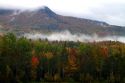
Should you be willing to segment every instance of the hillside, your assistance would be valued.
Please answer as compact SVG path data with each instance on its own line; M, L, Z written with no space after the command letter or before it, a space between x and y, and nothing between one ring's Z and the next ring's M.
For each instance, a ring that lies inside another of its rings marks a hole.
M103 22L92 20L82 18L78 18L66 16L62 16L55 13L50 9L47 7L44 7L34 10L31 11L29 10L24 11L11 9L0 9L0 32L15 32L15 33L20 35L21 34L31 32L42 32L46 33L55 32L59 31L68 30L72 33L82 33L92 35L96 33L97 34L100 36L113 35L117 35L124 36L125 34L125 27L110 25L104 22Z

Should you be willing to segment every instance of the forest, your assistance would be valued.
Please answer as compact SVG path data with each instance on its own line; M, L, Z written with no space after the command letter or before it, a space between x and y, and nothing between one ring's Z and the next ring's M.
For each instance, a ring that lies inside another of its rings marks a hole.
M52 82L56 83L60 82L73 83L79 82L84 83L125 83L125 44L117 41L113 41L93 42L82 42L76 41L78 42L68 41L52 41L37 39L39 40L34 40L28 39L24 37L17 37L12 33L8 33L3 36L0 36L0 83L41 83Z

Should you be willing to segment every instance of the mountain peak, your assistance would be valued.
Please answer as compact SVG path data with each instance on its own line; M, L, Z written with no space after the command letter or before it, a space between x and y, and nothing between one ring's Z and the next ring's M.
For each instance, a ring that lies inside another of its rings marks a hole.
M56 15L51 9L46 6L42 6L44 7L40 7L37 11L39 13L44 13L48 15L50 17L52 17Z
M44 7L40 7L46 10L52 10L48 7L46 6L42 6Z
M51 32L68 30L72 33L82 33L90 35L97 34L101 36L110 35L114 35L115 32L115 35L125 35L125 29L124 27L112 26L104 22L92 20L89 19L79 18L64 16L59 15L53 12L52 10L45 6L42 6L37 9L33 10L24 10L24 11L13 9L1 9L0 7L0 24L1 26L9 28L10 29L4 29L2 30L9 31L7 30L15 31L17 33L31 32L35 30L35 31L42 32ZM17 28L18 27L20 28Z

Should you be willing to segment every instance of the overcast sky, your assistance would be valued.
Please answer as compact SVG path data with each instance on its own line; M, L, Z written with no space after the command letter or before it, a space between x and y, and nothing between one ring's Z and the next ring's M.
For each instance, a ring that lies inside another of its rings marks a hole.
M51 9L58 14L68 16L73 16L77 17L86 18L102 21L104 21L110 24L117 25L125 26L125 0L0 0L0 7L11 8L28 9L32 9L44 6L47 6Z

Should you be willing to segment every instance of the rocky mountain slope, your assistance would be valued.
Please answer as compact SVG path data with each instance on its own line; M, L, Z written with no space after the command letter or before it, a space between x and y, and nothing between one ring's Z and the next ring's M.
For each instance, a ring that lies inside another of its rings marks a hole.
M32 10L20 11L22 10L2 9L1 7L0 12L0 32L15 32L17 34L21 34L25 33L34 32L48 33L66 30L68 30L72 33L82 33L92 35L96 33L97 34L100 36L111 35L120 35L124 36L125 34L125 27L110 25L104 22L97 21L88 19L80 18L71 17L67 16L62 16L55 13L47 7L43 7L35 10L30 11Z

